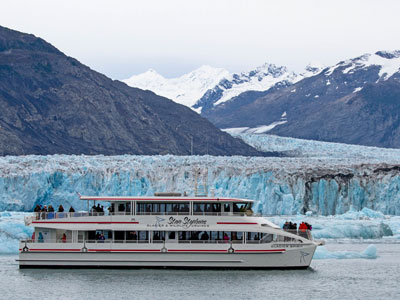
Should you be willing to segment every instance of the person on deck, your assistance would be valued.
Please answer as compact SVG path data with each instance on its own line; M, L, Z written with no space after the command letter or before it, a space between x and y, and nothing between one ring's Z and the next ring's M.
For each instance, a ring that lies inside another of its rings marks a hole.
M229 237L225 232L223 237L224 243L228 243L229 241Z
M308 228L307 229L307 225L303 222L302 222L299 227L299 232L300 236L305 237L303 238L307 238L307 232L306 232Z

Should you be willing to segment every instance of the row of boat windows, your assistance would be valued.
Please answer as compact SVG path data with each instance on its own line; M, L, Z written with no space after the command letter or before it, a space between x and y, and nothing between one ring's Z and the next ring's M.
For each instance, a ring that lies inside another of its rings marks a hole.
M245 236L247 241L257 241L263 243L271 242L277 239L277 236L272 234L256 232L244 232L222 231L120 231L98 230L96 231L88 231L87 234L86 239L91 240L103 240L126 241L141 241L146 242L150 240L155 242L158 241L169 241L173 240L178 241L243 241Z
M136 214L144 214L159 213L163 214L174 213L188 213L190 210L190 202L180 203L136 203ZM227 213L232 212L244 212L247 210L251 209L251 203L193 203L193 213L218 213L223 212ZM118 204L112 203L111 208L111 212L131 212L131 203L122 203Z

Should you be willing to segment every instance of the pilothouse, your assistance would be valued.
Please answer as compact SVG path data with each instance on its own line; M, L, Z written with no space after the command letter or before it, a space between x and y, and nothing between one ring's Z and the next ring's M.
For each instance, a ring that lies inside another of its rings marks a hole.
M254 214L252 210L253 200L233 198L201 197L188 197L175 193L159 193L152 197L118 197L80 196L81 201L87 201L87 212L38 212L25 219L26 224L35 227L32 239L20 241L19 267L24 268L56 267L61 268L141 268L149 267L200 268L307 268L310 264L318 242L312 240L310 232L302 236L283 230L265 218Z

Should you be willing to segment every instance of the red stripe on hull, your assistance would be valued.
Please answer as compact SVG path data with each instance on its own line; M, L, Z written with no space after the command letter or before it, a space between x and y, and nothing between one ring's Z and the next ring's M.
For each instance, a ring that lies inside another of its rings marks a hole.
M154 249L88 249L89 252L159 252L162 250Z
M187 249L171 249L167 251L170 252L227 252L227 250L203 250Z
M246 222L217 222L217 224L222 225L258 225L258 223L252 222L254 223Z
M29 251L81 251L81 249L29 249Z
M40 224L139 224L139 222L82 222L64 221L34 221L31 223Z
M276 249L264 250L260 250L256 249L258 250L235 250L235 252L283 252L287 250L284 249Z

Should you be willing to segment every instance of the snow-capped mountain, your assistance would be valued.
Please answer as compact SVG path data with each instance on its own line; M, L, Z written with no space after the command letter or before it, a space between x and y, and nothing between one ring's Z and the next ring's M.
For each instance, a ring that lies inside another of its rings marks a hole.
M292 71L289 71L285 66L277 66L273 64L265 63L265 64L251 71L238 74L233 74L222 80L214 87L206 92L193 107L204 113L208 110L223 103L228 101L244 92L251 91L266 91L278 84L281 86L288 86L297 82L306 77L313 76L322 70L322 66L315 64L311 64L307 66L305 72L298 74Z
M202 114L210 120L220 128L233 128L234 133L242 129L246 132L268 132L260 129L267 129L271 133L286 136L308 139L387 147L400 147L400 125L398 121L400 117L400 51L379 51L373 54L367 54L340 62L333 66L329 67L314 75L297 82L288 87L281 87L275 86L267 91L258 93L252 92L246 92L222 104L214 107ZM284 121L280 118L286 113Z
M176 78L166 78L156 72L155 70L151 69L144 73L137 75L135 75L123 81L130 86L152 91L159 95L166 97L173 100L178 103L191 107L201 98L206 91L219 83L223 78L228 77L230 73L226 70L222 68L214 68L210 66L202 66L202 67Z
M246 91L265 91L279 83L280 87L290 85L306 77L312 76L321 71L323 67L316 63L308 65L303 73L299 74L288 70L286 67L266 63L251 71L231 74L227 70L220 68L214 68L210 66L203 66L191 72L176 78L166 78L151 69L144 73L133 76L122 81L131 86L152 91L157 94L171 99L178 103L191 107L198 112L202 112L227 101Z

